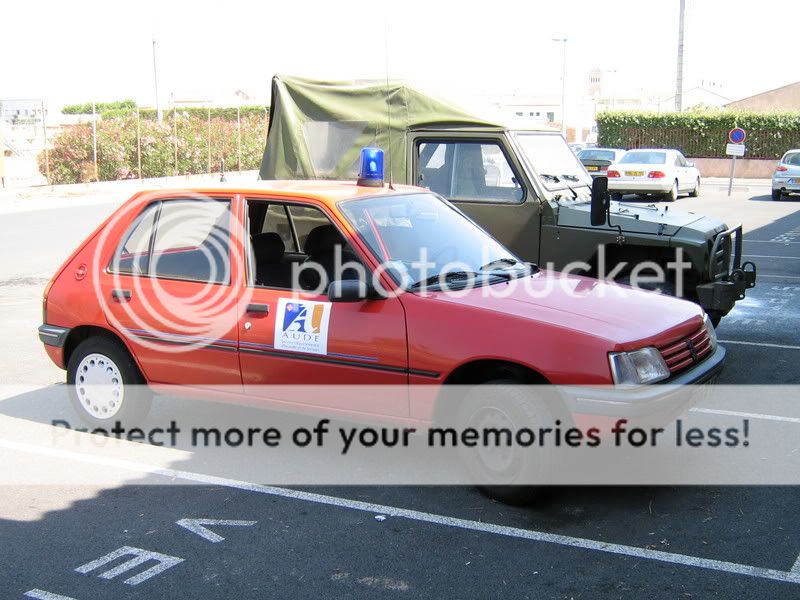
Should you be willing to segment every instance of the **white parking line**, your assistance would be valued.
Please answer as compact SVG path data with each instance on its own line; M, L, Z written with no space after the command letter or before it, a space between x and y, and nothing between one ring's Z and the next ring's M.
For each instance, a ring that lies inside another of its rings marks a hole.
M711 409L695 407L695 408L690 409L690 412L728 416L761 420L775 421L800 424L800 418L766 414L734 411L719 409Z
M800 350L800 346L796 345L790 345L778 344L762 342L755 342L732 340L726 340L720 339L719 342L725 344L744 345L760 347L774 348L781 349Z
M37 588L28 591L24 593L24 596L38 600L75 600L74 598L61 595L42 590Z
M787 259L800 260L800 257L792 256L786 256L764 255L759 255L747 254L743 256L746 258L756 258L779 259Z
M800 557L799 555L797 560L790 571L790 572L799 576L800 576Z
M786 244L800 244L800 242L796 241L782 241L773 239L769 240L759 240L745 239L744 242L748 244L751 243L763 243Z
M0 447L23 452L92 464L114 467L141 473L160 475L169 478L253 492L267 495L407 519L413 521L514 538L667 563L795 584L800 584L800 571L785 571L625 545L482 522L344 498L247 482L198 473L170 469L129 461L62 450L6 440L0 440Z
M758 276L760 278L770 278L785 279L800 280L800 276L775 275L767 274L763 274L759 273Z

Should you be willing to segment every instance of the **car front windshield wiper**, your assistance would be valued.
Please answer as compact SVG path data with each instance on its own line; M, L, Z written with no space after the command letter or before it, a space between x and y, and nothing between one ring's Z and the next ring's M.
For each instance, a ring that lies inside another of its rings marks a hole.
M410 290L416 290L430 286L434 286L453 281L465 280L479 276L481 274L471 271L466 271L461 270L457 271L452 271L445 273L432 275L423 280L418 281L412 284L407 288Z
M558 176L550 174L542 173L540 173L540 176L545 179L552 181L556 183L560 183L560 179Z
M503 257L490 262L480 267L480 271L492 270L506 266L522 265L523 263L517 259L509 257Z
M562 174L561 177L562 178L566 180L576 182L580 182L580 178L575 175L567 174Z

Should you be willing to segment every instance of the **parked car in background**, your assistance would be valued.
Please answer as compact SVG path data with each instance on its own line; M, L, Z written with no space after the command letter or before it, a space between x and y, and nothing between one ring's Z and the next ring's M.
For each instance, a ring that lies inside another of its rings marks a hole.
M577 153L578 158L592 177L593 178L601 175L605 176L610 165L620 160L626 151L621 149L601 148L585 148Z
M580 151L585 149L598 147L596 143L580 142L574 142L568 144L571 150L577 155Z
M773 200L779 200L785 195L793 193L800 193L800 149L793 149L786 152L777 166L772 178L772 196Z
M700 174L694 163L688 162L680 151L669 149L637 149L627 151L619 161L609 166L607 173L609 181L609 189L614 199L619 199L625 194L658 195L669 201L673 201L686 192L690 197L698 197L700 189Z

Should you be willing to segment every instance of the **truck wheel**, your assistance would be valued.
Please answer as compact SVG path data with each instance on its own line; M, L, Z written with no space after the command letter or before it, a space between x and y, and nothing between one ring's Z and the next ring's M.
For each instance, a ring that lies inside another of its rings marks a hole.
M772 200L777 201L781 200L782 198L782 194L781 190L772 189Z
M667 194L665 199L670 202L673 202L677 200L679 196L679 192L678 181L676 180L673 185L669 193Z
M71 404L81 419L87 424L94 427L111 428L118 421L126 427L139 425L151 408L152 396L136 364L124 346L117 341L107 337L95 336L82 341L71 354L67 367L67 386Z
M459 446L459 454L462 462L480 491L487 496L505 503L518 505L530 504L542 494L542 487L530 483L541 480L553 466L553 448L534 446L524 448L512 443L511 447L486 447L481 445L471 448ZM508 428L515 432L526 427L536 432L542 426L552 426L554 421L551 410L530 393L531 386L519 385L510 380L493 380L484 384L495 386L491 395L481 391L484 386L475 386L461 403L457 416L457 424L459 432L471 427L479 431L491 428Z
M697 178L695 185L693 189L688 196L693 197L699 197L700 193L700 180L701 179Z

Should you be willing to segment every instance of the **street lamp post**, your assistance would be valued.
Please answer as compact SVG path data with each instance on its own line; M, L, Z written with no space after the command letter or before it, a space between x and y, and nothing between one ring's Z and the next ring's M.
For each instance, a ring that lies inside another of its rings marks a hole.
M562 80L561 103L561 126L562 134L566 139L565 99L566 89L565 85L566 77L566 44L568 40L567 38L553 38L552 41L562 43Z

